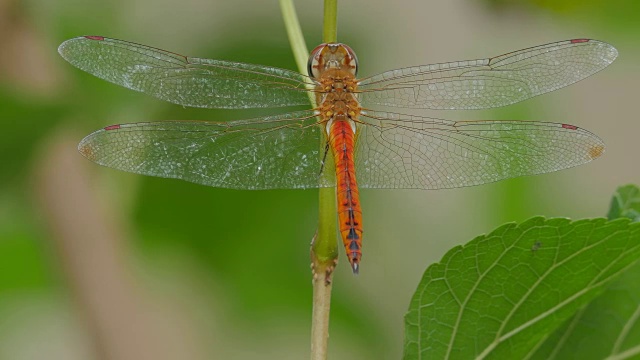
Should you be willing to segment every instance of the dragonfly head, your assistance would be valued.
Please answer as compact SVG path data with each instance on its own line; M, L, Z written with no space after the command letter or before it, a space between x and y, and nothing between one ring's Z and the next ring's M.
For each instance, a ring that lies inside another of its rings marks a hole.
M318 79L325 70L333 69L346 70L354 76L357 76L358 63L357 58L353 50L347 45L339 43L323 43L315 48L311 53L308 63L308 72L310 77Z

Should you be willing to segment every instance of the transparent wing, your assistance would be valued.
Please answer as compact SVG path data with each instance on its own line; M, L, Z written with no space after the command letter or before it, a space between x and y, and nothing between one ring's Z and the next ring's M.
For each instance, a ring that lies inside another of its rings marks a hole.
M486 59L465 61L419 66L388 71L360 81L361 91L360 98L364 105L374 104L400 107L442 109L477 109L497 107L514 103L570 85L601 70L613 62L617 56L617 50L609 44L595 40L575 39L533 47Z
M124 41L96 36L87 36L68 40L61 44L58 50L62 57L78 68L105 80L176 104L193 107L216 108L249 108L274 107L309 104L305 86L312 83L311 79L293 71L270 67L225 61L188 57L170 52Z
M159 177L176 178L209 186L239 189L309 188L334 186L334 164L330 155L323 159L326 138L322 127L318 126L314 111L309 110L281 115L223 123L196 121L177 121L113 125L95 132L81 141L79 151L87 158L99 164L124 171ZM360 188L409 188L430 189L453 188L483 184L513 177L550 172L583 164L600 156L604 151L604 143L590 132L572 125L529 121L454 121L382 112L367 111L362 117L355 149L356 175ZM328 172L333 176L320 176L320 172Z
M567 124L526 121L454 121L382 112L367 111L360 119L368 124L359 126L355 157L357 182L361 188L403 188L434 189L453 188L477 185L514 177L552 172L586 163L600 156L604 151L604 143L595 135L583 129Z
M176 121L112 125L91 134L80 142L78 149L87 158L101 165L133 173L169 178L175 178L209 186L238 189L311 188L333 186L334 176L320 177L320 171L334 171L331 163L322 168L322 144L326 142L322 128L318 125L314 112L310 110L274 116L223 123L196 121Z

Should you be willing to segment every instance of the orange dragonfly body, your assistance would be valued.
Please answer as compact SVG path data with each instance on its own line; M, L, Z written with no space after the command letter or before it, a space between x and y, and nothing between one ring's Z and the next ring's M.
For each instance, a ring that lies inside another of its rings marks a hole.
M309 77L289 70L250 64L190 57L146 46L98 36L86 36L69 40L60 45L59 53L73 65L103 79L179 105L210 108L250 108L304 105L309 103L308 92L314 93L318 105L313 109L232 122L176 121L111 125L92 133L81 141L78 148L82 155L101 165L139 174L181 179L204 185L238 189L262 189L336 187L341 236L353 271L358 272L362 251L363 230L358 188L442 189L478 185L513 177L551 172L589 162L603 154L604 144L597 136L574 125L528 121L455 121L376 110L363 106L382 106L439 109L481 109L508 105L572 84L601 70L615 60L618 51L610 45L596 40L574 39L529 48L490 58L419 66L388 71L371 77L357 78L357 58L352 49L343 44L322 44L312 51L309 61Z
M359 121L361 107L357 97L358 87L358 82L355 77L357 72L357 59L355 54L348 46L341 44L322 44L312 51L308 68L309 75L318 81L316 89L319 118L326 123L325 127L328 135L328 143L333 155L335 165L339 227L345 249L354 273L358 273L362 244L362 212L360 206L354 158L354 153L357 130L356 122Z

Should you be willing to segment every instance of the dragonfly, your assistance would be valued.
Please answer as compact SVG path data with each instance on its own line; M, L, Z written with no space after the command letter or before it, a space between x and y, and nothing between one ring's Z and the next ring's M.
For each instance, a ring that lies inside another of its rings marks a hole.
M209 186L245 190L335 187L340 236L353 271L358 274L362 253L363 227L359 188L410 189L446 189L478 185L514 177L552 172L586 163L601 156L605 150L602 140L587 130L571 124L530 121L457 121L385 111L390 107L443 110L494 108L515 103L570 85L607 67L617 56L617 50L607 43L590 39L571 39L528 48L488 58L401 68L362 78L357 77L358 61L354 51L343 43L323 43L310 53L307 75L281 68L220 60L191 57L147 46L100 36L84 36L65 41L58 49L62 57L78 68L107 81L185 107L237 109L310 105L310 96L317 101L313 108L251 119L225 122L203 121L165 121L109 125L88 135L77 145L81 154L97 164L133 173L183 180Z

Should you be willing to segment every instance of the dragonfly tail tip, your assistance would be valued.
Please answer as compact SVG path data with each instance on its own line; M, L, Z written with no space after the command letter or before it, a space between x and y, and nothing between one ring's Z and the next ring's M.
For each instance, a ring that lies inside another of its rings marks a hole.
M359 264L356 262L354 262L350 265L352 265L353 274L355 275L359 274Z

